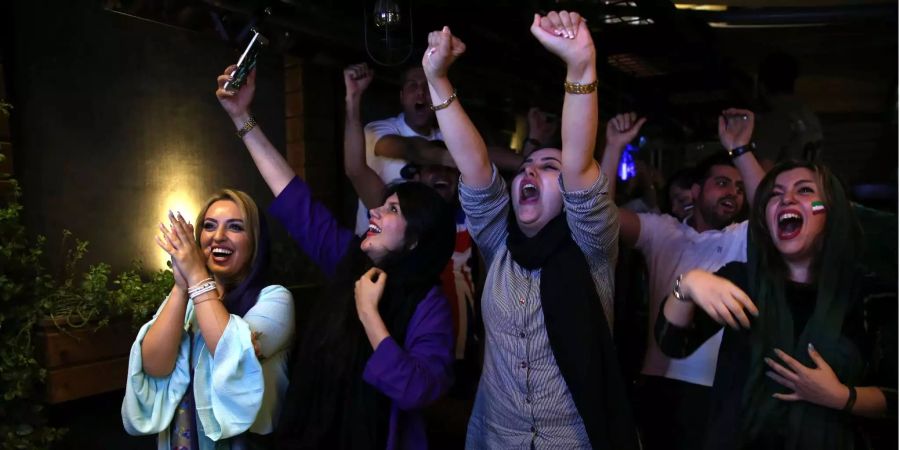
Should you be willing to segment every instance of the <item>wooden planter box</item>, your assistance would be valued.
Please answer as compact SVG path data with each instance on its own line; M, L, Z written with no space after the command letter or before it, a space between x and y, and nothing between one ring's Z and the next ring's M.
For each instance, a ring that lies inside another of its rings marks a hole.
M136 331L128 320L113 320L107 325L95 331L96 325L90 324L78 329L67 328L64 319L57 319L58 327L52 319L47 318L41 322L37 335L38 361L47 369L46 384L46 398L50 405L124 388L127 374L128 356Z

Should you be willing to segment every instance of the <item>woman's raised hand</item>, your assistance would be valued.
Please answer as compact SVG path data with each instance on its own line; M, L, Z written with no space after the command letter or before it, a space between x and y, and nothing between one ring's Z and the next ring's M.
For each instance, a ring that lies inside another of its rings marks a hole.
M226 68L223 74L219 75L217 79L217 86L216 95L221 105L232 119L242 119L249 114L249 108L255 93L255 85L256 69L251 70L244 83L236 92L224 90L224 86L231 78L231 74L238 66L232 65Z
M449 68L455 60L465 52L466 46L462 41L451 33L449 28L446 25L442 30L429 33L428 38L428 47L423 56L422 62L423 68L428 79L434 79L446 77Z
M751 325L746 311L756 317L759 313L758 309L743 291L731 282L725 279L701 270L691 270L684 275L681 281L681 292L695 304L701 308L714 320L720 324L726 324L734 329L745 328L749 329Z
M534 15L534 19L530 29L535 38L549 51L559 57L570 67L580 67L595 63L595 48L590 31L587 27L585 19L575 12L561 11L557 12L551 11L546 16Z
M193 226L182 217L180 213L176 214L169 211L170 226L168 227L161 223L159 225L161 236L156 236L156 243L171 256L173 264L173 270L176 274L176 283L180 275L185 282L185 288L202 280L208 276L208 271L206 267L206 261L207 257L193 238Z

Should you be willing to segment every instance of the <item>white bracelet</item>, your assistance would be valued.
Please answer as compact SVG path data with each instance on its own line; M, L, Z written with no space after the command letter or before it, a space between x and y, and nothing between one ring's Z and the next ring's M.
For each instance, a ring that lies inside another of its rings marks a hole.
M203 286L192 292L189 292L189 298L191 301L196 303L195 300L198 297L206 293L216 290L216 286L215 282L211 282L203 285Z
M202 280L193 286L187 288L188 293L195 291L198 289L202 288L204 285L214 281L214 279L210 277L209 277Z

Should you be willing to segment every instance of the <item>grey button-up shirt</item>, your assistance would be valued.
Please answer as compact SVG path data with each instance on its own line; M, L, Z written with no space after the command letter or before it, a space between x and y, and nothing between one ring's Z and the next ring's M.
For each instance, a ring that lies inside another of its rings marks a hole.
M515 262L506 246L508 209L511 205L505 182L495 172L491 184L484 189L475 189L460 183L460 199L472 234L487 263L489 270L482 298L482 313L487 337L483 372L468 429L466 447L470 449L591 448L586 430L558 367L548 341L540 299L540 270L528 271ZM573 239L586 256L591 274L610 326L612 325L614 272L618 241L618 216L616 207L607 194L608 179L602 173L592 186L582 191L566 192L560 176L560 188L563 194L564 209Z

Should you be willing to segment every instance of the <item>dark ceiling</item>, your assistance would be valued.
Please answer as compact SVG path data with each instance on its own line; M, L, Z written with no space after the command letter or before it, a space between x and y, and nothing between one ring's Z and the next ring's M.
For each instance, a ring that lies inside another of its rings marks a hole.
M609 0L555 1L395 0L404 21L390 34L393 54L385 53L385 33L370 25L375 0L359 1L329 0L254 0L110 1L112 10L221 36L239 45L252 24L270 36L276 49L340 66L366 56L366 46L377 59L396 59L409 53L410 64L419 60L426 32L447 24L469 44L467 54L455 72L461 85L472 85L487 108L520 109L531 103L552 103L557 94L546 87L558 85L563 68L530 37L528 29L533 12L559 8L578 11L589 20L601 60L602 108L605 116L631 108L651 116L658 132L691 140L709 139L717 110L732 105L752 106L755 96L755 66L771 50L787 51L798 59L802 71L797 93L808 93L814 110L821 113L877 115L895 111L897 68L897 3L889 1L785 0L715 0L702 4L697 0L686 0L680 5L664 0ZM412 19L412 50L409 44L409 15Z

